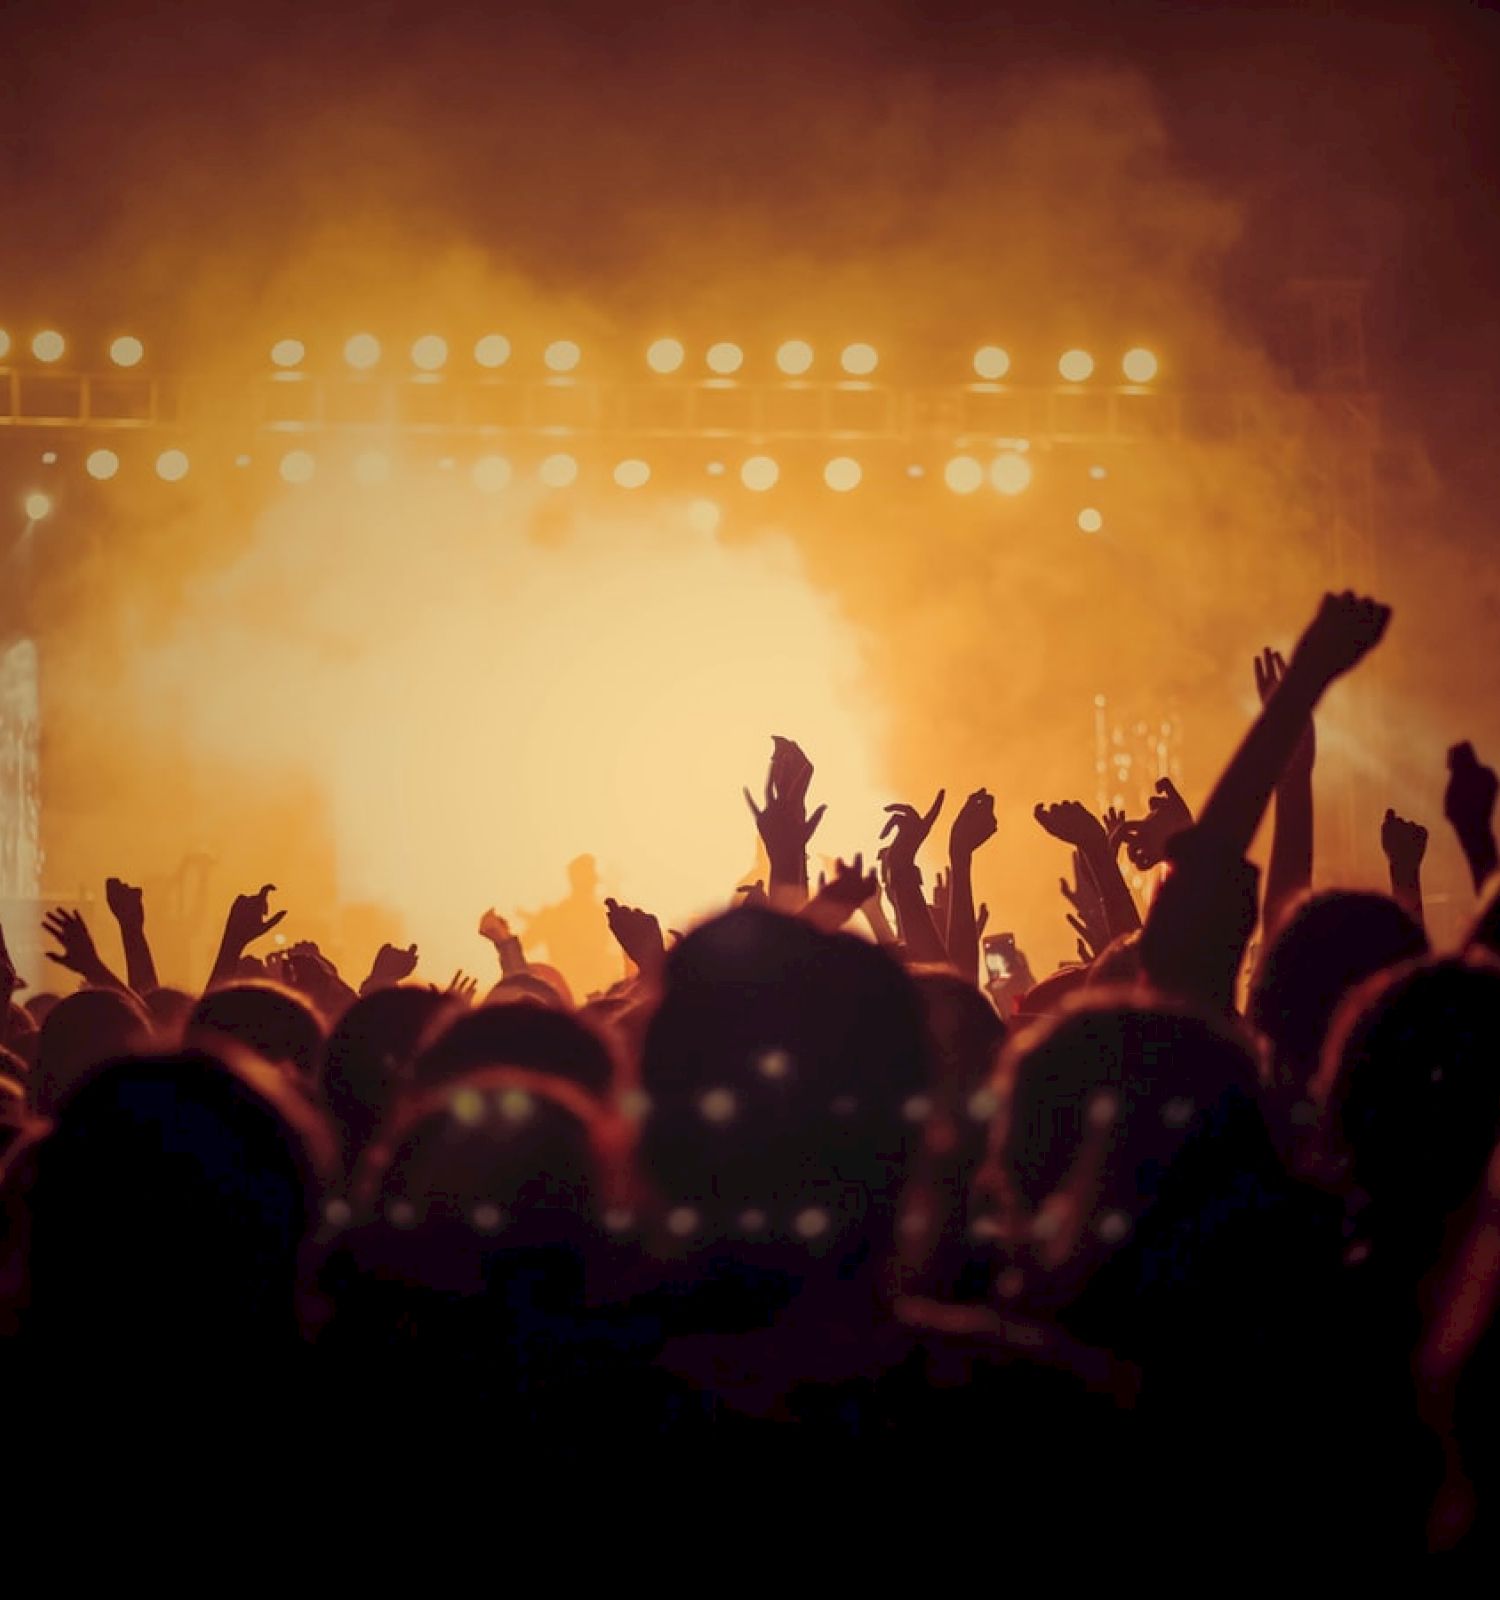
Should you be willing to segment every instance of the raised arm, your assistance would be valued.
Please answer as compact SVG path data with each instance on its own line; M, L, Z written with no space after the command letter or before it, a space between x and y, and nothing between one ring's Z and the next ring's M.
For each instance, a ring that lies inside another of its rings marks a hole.
M1296 899L1312 885L1314 826L1312 778L1316 751L1314 727L1310 716L1275 789L1276 805L1270 859L1265 882L1263 918L1266 940L1273 938ZM1263 708L1278 691L1286 675L1286 663L1279 653L1267 647L1254 661L1256 686Z
M1317 613L1300 640L1278 686L1247 733L1202 810L1195 832L1218 848L1243 858L1321 697L1335 680L1355 667L1383 638L1391 610L1378 602L1347 593L1325 596Z
M955 817L950 830L949 910L945 941L949 960L962 976L977 984L980 976L980 947L972 884L972 856L996 831L993 796L984 788L971 794Z
M248 945L271 931L285 918L285 910L269 914L268 895L275 891L275 886L267 883L256 895L240 895L235 898L228 913L219 951L209 981L209 987L229 981L235 976L240 961Z
M143 890L112 877L106 880L106 901L120 929L129 985L138 995L148 994L159 986L153 959L145 933Z
M920 874L915 863L916 853L927 837L943 805L945 792L940 790L926 813L919 813L912 805L900 803L887 806L888 819L881 833L882 839L892 835L884 857L888 889L895 909L901 938L908 955L916 961L947 962L948 953L941 934L934 924L927 903L922 895Z
M1444 801L1445 815L1456 834L1469 866L1475 890L1478 894L1497 867L1497 851L1493 828L1493 817L1497 793L1497 779L1494 771L1480 763L1471 744L1464 742L1451 748L1448 754L1449 778Z
M770 900L774 907L796 911L806 902L808 892L807 847L827 808L821 804L809 817L806 811L806 799L814 767L796 743L776 735L764 791L764 804L758 807L747 788L743 791L770 860Z
M1075 848L1083 859L1102 903L1110 940L1141 927L1139 911L1119 869L1115 849L1111 844L1102 823L1078 801L1066 801L1052 805L1038 804L1034 811L1035 820L1046 832Z
M59 908L48 914L43 923L44 929L60 946L59 951L46 951L47 959L62 967L75 973L86 983L95 987L126 990L127 986L101 959L82 915Z
M1388 808L1381 829L1381 845L1388 861L1392 895L1420 925L1425 925L1420 873L1428 841L1428 830L1419 824L1400 817Z

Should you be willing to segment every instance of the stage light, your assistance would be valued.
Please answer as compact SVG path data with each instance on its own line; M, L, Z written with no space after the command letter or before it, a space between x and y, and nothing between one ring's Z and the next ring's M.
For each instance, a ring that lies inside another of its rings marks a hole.
M767 491L775 485L779 477L779 467L773 458L766 456L756 456L746 459L741 468L741 479L746 488L759 492Z
M663 375L677 371L682 365L685 358L685 349L679 340L669 338L655 340L649 347L646 356L647 363L653 371Z
M491 454L478 458L472 469L472 479L476 488L485 493L495 493L503 490L511 483L512 469L509 460L505 457Z
M806 341L792 340L781 344L776 355L776 362L781 371L790 376L798 376L808 372L815 357L812 348Z
M1103 526L1103 516L1096 508L1084 508L1078 513L1077 524L1080 530L1090 534L1100 531Z
M134 367L143 359L144 349L142 342L133 336L123 336L116 339L111 343L109 353L115 365L125 368Z
M477 364L484 368L493 369L503 366L509 359L511 352L510 342L504 336L497 334L487 334L477 341L474 348L474 358Z
M156 458L155 469L159 477L168 482L177 482L187 475L189 468L189 458L181 449L172 449L163 452Z
M1092 479L1098 481L1107 478L1107 469L1101 465L1093 465L1088 470L1088 476Z
M24 502L24 508L29 521L36 522L43 520L52 511L52 500L46 493L34 491L26 495Z
M31 342L31 350L36 359L44 363L52 363L60 359L65 349L65 342L61 334L53 330L45 330L35 335Z
M3 360L9 353L11 342L8 332L4 329L0 329L0 360Z
M1025 456L1013 451L1000 454L991 465L990 477L993 487L1002 494L1014 496L1021 493L1030 485L1032 478L1032 468Z
M706 363L713 372L722 376L727 376L737 372L743 363L743 353L740 347L730 342L719 342L711 346L706 353Z
M697 499L690 503L687 514L689 524L695 532L706 535L714 534L720 523L722 514L720 508L715 502L705 499Z
M40 459L43 465L52 465L56 463L58 458L56 451L48 450L43 452Z
M277 366L283 368L295 367L302 362L305 356L305 347L300 340L289 338L280 340L272 346L270 353L272 362Z
M855 343L846 347L841 354L841 364L845 372L852 376L861 377L867 376L875 370L878 364L878 355L874 347L866 343Z
M1094 361L1089 353L1080 349L1070 349L1063 354L1059 360L1058 369L1062 377L1069 382L1082 382L1090 377L1094 369Z
M986 345L977 350L973 359L974 370L981 379L988 381L997 381L1006 375L1010 367L1010 357L1007 351L1001 347L993 345Z
M974 492L982 485L984 478L983 468L977 460L969 456L956 456L945 465L944 477L948 487L956 493L967 494Z
M613 475L615 483L623 488L632 489L644 486L649 480L651 474L648 463L639 459L626 459L616 465Z
M88 475L97 480L104 481L114 477L118 471L120 463L118 455L110 449L100 448L93 451L86 457L85 466Z
M572 372L577 367L581 359L581 352L579 346L571 341L562 340L551 343L544 352L544 362L550 370L560 373Z
M574 483L578 476L579 468L576 459L568 454L561 453L546 457L541 463L539 469L539 477L544 484L552 488L564 488Z
M431 372L439 370L446 362L448 354L448 347L446 341L438 335L429 334L418 338L413 344L411 350L411 358L414 365L424 371Z
M1143 384L1149 382L1156 377L1158 370L1158 360L1154 353L1148 349L1137 347L1126 352L1122 362L1122 368L1127 379L1133 383Z
M303 450L293 450L283 456L278 469L283 480L290 484L300 484L308 482L314 475L316 464L312 454Z
M388 481L391 474L391 464L388 456L380 450L367 450L358 455L353 462L352 473L355 482L363 487L377 487Z
M862 479L862 470L858 461L848 457L839 457L831 460L826 464L824 471L825 482L829 488L839 492L847 492L856 488Z
M381 345L374 335L362 333L351 337L344 346L344 357L349 366L357 370L369 370L379 361L381 354Z

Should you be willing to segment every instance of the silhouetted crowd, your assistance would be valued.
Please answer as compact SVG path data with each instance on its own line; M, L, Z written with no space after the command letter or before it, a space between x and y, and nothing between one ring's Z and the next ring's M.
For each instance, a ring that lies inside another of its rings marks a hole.
M1071 851L1078 960L1038 980L1010 935L985 936L970 864L997 826L986 790L959 806L931 894L915 861L945 802L890 806L874 872L860 858L809 884L811 762L793 741L776 738L763 794L747 797L770 869L733 907L670 943L648 911L606 902L630 977L581 1003L492 910L479 927L498 954L494 987L416 983L417 950L383 947L358 992L308 943L250 955L280 920L265 889L234 900L211 978L198 997L156 982L140 890L109 880L127 971L111 971L76 912L51 913L52 960L83 980L75 993L25 995L0 935L0 1326L7 1348L6 1458L12 1463L157 1459L219 1473L274 1454L281 1492L300 1501L312 1459L372 1485L407 1472L508 1484L510 1511L560 1495L590 1504L710 1505L726 1551L756 1540L788 1508L835 1514L843 1542L923 1541L936 1575L935 1536L1013 1563L1042 1547L1154 1563L1211 1550L1222 1560L1488 1558L1500 1499L1500 904L1493 825L1497 779L1465 743L1450 750L1444 809L1473 873L1477 914L1461 949L1434 954L1424 931L1420 875L1426 830L1387 812L1391 894L1312 888L1314 711L1324 691L1380 643L1390 612L1350 594L1326 596L1288 662L1269 650L1254 663L1262 710L1195 816L1168 778L1139 819L1066 802L1036 806L1038 825ZM1273 799L1275 823L1264 875L1246 857ZM1154 886L1144 918L1120 858Z

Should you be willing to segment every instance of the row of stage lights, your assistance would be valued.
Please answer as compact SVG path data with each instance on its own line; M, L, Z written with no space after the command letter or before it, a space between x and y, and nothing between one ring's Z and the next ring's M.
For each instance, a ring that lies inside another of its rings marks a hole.
M415 340L409 351L412 368L423 374L435 374L447 365L450 352L446 339L431 333ZM380 341L371 333L357 333L344 342L343 357L350 370L368 373L380 364L384 354ZM645 362L655 374L670 375L680 372L687 362L687 348L676 338L660 338L647 346ZM813 370L817 354L807 341L789 339L777 348L774 360L779 371L789 377L801 377ZM867 379L879 368L879 353L868 342L845 345L839 354L839 368L849 378ZM1011 355L999 345L983 345L972 355L973 373L984 382L999 382L1011 371ZM706 369L716 377L728 378L741 371L746 355L738 344L721 342L708 346L702 358ZM512 355L511 342L503 335L492 332L475 341L472 358L479 368L494 371L506 366ZM1120 363L1123 377L1132 384L1148 384L1158 375L1159 361L1151 350L1138 346L1125 352ZM542 362L553 374L568 375L579 369L583 358L581 347L571 340L555 340L543 349ZM1056 369L1065 382L1086 383L1096 373L1095 357L1085 349L1073 348L1060 355ZM300 339L288 338L277 341L270 350L271 363L289 376L297 372L306 359L306 347ZM33 357L45 366L57 363L66 352L66 340L54 329L36 333L29 343ZM129 369L139 365L145 354L141 339L122 335L109 344L109 358L116 366ZM8 356L12 339L0 329L0 362Z
M944 483L955 493L968 496L988 484L1001 495L1016 496L1028 489L1034 472L1026 454L1013 450L1000 453L986 464L974 455L961 454L951 457L942 468ZM487 453L473 462L469 472L475 487L484 492L501 492L522 479L509 457ZM564 489L578 482L582 469L576 456L561 451L544 457L535 467L535 480L547 488ZM781 480L783 470L774 456L759 454L747 457L738 467L739 482L753 492L770 492ZM384 451L367 450L354 457L350 468L353 481L362 487L377 488L390 480L394 465ZM827 488L842 494L858 489L864 477L864 467L854 457L836 456L823 464L822 479ZM318 473L317 457L305 448L286 451L278 462L278 475L289 485L310 483ZM637 457L617 461L610 474L615 486L628 490L644 488L653 478L650 463ZM168 483L181 482L190 473L191 461L186 451L175 448L162 451L154 460L155 476ZM83 463L88 476L102 482L116 478L122 467L119 453L103 446L90 452ZM716 460L705 467L709 476L726 478L730 468ZM927 469L914 463L906 469L908 478L924 478ZM242 468L252 465L249 455L240 455L235 464ZM42 457L47 466L56 463L54 451ZM454 463L446 458L442 465L451 469Z

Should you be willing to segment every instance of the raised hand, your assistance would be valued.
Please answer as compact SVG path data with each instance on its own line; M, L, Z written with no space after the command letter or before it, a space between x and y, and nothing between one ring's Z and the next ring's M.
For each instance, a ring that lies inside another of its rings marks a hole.
M764 880L758 879L752 883L738 886L735 892L744 896L743 905L748 906L765 906L769 904L769 898L767 894Z
M643 975L652 976L660 971L664 957L664 943L658 917L644 910L623 905L612 898L605 898L608 926L627 957Z
M827 808L821 804L809 817L806 811L806 799L814 768L796 742L774 735L773 752L764 789L764 804L758 807L747 787L743 792L770 860L772 899L777 898L777 892L798 899L805 897L807 885L806 849Z
M1169 777L1162 777L1155 785L1156 792L1149 800L1147 818L1124 822L1119 831L1131 862L1138 871L1149 871L1165 858L1167 847L1172 839L1193 825L1192 813Z
M467 1004L471 1003L477 991L477 980L458 970L453 976L444 992Z
M1253 665L1257 692L1262 706L1266 705L1284 680L1287 671L1286 662L1279 652L1267 647L1254 660ZM1316 743L1313 721L1309 717L1304 731L1284 771L1283 781L1310 773L1315 761Z
M362 995L381 989L398 985L415 971L419 957L418 948L414 942L405 949L384 942L375 955L370 972L359 989Z
M1116 855L1125 842L1122 831L1128 822L1128 818L1123 810L1110 806L1103 815L1102 822L1110 849Z
M44 931L59 944L60 950L44 952L50 961L75 973L86 982L97 986L124 987L99 956L92 937L81 915L57 907L43 919Z
M1103 901L1083 853L1076 849L1073 853L1074 886L1070 886L1066 878L1060 880L1060 891L1073 910L1067 914L1067 921L1077 936L1079 952L1087 964L1096 958L1110 942L1108 921Z
M837 859L832 879L820 877L819 890L804 909L803 916L824 930L831 932L843 927L855 913L866 907L880 891L875 874L864 871L862 854L856 854L852 863Z
M955 816L950 828L950 857L962 855L970 856L997 832L993 796L982 788L970 794Z
M498 945L499 943L512 937L512 932L507 921L492 906L482 915L478 927L478 933L483 937Z
M1381 845L1393 875L1410 876L1419 872L1428 844L1428 831L1424 826L1398 816L1392 809L1387 809L1381 828Z
M1444 797L1444 814L1456 833L1470 867L1477 892L1496 867L1496 846L1493 831L1493 817L1497 794L1497 777L1493 770L1481 764L1471 744L1463 741L1448 751L1449 778Z
M940 869L934 876L931 900L931 910L937 926L941 930L947 929L949 923L951 904L951 878Z
M1377 601L1345 591L1339 594L1325 594L1317 613L1297 646L1295 660L1314 671L1325 684L1348 672L1373 650L1383 637L1391 616L1391 609Z
M285 917L286 911L282 910L273 914L269 913L268 896L276 890L274 884L263 885L258 894L237 896L232 904L226 923L225 937L232 940L240 949L273 930Z
M142 889L125 883L117 878L111 877L106 880L106 904L122 928L144 926L144 901Z
M1034 809L1034 818L1045 831L1054 837L1081 850L1087 850L1107 843L1103 826L1097 818L1079 801L1065 801L1050 805L1038 803Z
M883 840L891 836L885 854L885 866L888 875L914 862L916 854L928 836L945 800L945 791L939 790L927 812L919 814L913 806L903 803L887 805L888 818L879 836Z

